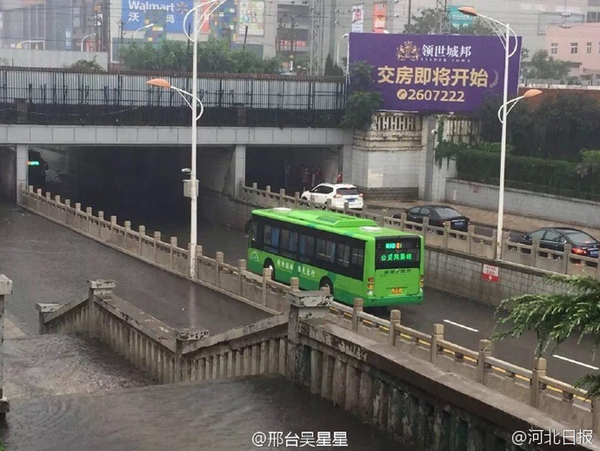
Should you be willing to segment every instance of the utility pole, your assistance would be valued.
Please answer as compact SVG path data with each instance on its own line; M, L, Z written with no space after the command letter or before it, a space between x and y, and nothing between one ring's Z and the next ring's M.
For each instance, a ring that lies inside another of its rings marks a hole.
M292 71L295 64L295 30L297 23L294 16L291 16L291 32L290 53L290 58L292 62Z
M408 26L412 25L411 24L412 8L412 0L408 0Z
M311 5L310 49L310 75L319 75L321 72L322 57L323 49L323 27L325 4L325 0L312 0Z
M450 26L448 12L448 0L436 0L436 5L437 19L436 30L438 34L450 34Z

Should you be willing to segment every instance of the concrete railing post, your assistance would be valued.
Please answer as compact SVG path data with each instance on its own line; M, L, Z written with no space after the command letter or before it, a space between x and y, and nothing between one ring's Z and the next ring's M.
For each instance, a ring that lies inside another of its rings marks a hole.
M444 238L443 236L444 244L444 248L447 249L450 236L451 228L451 223L449 222L445 222L444 225Z
M92 337L96 337L100 336L99 331L99 324L98 309L96 305L96 299L109 299L113 297L113 291L116 287L115 281L111 280L106 280L99 279L95 280L88 280L88 334Z
M311 194L310 196L309 203L309 207L312 209L316 208L315 207L315 199L314 195Z
M334 297L321 291L291 291L286 294L286 300L290 305L288 327L288 354L287 363L288 367L286 373L294 383L301 385L309 385L311 380L318 377L318 373L322 372L322 367L311 367L311 353L305 352L300 340L300 324L303 319L324 318L329 310Z
M537 267L538 255L539 251L540 241L539 239L534 239L532 244L532 248L531 252L532 254L532 265L533 267Z
M125 229L124 242L124 249L127 250L128 238L130 234L131 230L131 221L125 221L124 224Z
M243 291L244 275L246 273L247 267L247 263L245 259L239 259L238 262L238 275L239 295L241 296L243 295Z
M572 245L570 244L565 244L563 252L563 273L568 275L569 271L570 260L572 249Z
M294 194L294 205L297 206L300 204L300 193L296 191Z
M5 302L5 297L12 293L12 280L8 279L4 274L0 274L0 418L4 416L11 409L8 401L4 395L4 324Z
M427 231L429 227L429 218L425 217L423 220L422 229L423 243L426 244L427 240Z
M292 277L290 280L290 285L291 291L300 291L299 284L299 279L296 277Z
M435 365L437 365L438 356L439 352L438 347L438 342L443 340L444 332L444 327L442 324L436 323L433 328L433 332L431 336L430 357L430 362Z
M286 194L285 193L285 189L281 188L279 194L279 206L282 207L285 205L285 198Z
M596 397L592 399L591 403L592 419L592 423L591 427L594 434L600 434L600 397Z
M172 236L171 238L170 236L170 268L174 270L175 264L175 250L178 246L178 239L176 236Z
M217 253L216 251L215 264L215 286L219 287L220 285L220 271L224 261L224 253L219 251Z
M396 344L397 335L397 331L400 325L401 321L401 310L392 310L390 313L389 341L389 344L393 346Z
M358 331L359 322L359 315L363 312L364 304L364 299L360 298L354 298L352 317L352 330L356 332Z
M483 339L479 341L479 345L477 365L477 369L476 378L479 383L486 385L487 364L486 363L487 358L491 356L492 344L491 340Z
M93 212L92 207L86 207L86 220L87 226L86 230L89 235L91 228L91 220L93 216Z
M261 304L264 306L268 305L267 304L267 289L268 281L271 280L272 275L272 271L271 268L264 268L263 271L262 285L261 298Z
M349 210L349 203L348 201L344 201L343 211L345 215L346 214L347 214Z
M185 344L188 343L202 340L209 336L209 330L199 330L188 328L184 328L175 330L175 342L176 346L175 355L174 367L173 369L174 373L171 378L167 377L167 380L171 380L176 383L188 380L183 374L183 349Z
M154 254L154 258L153 260L156 264L158 261L158 244L161 240L161 232L159 231L155 231L153 237Z
M333 209L332 208L332 198L331 200L330 198L326 200L326 208L329 210Z
M146 227L142 225L140 225L138 229L139 237L139 246L138 253L141 257L142 256L143 242L143 238L146 234Z
M534 366L532 372L531 384L530 391L530 402L531 406L538 408L542 389L540 380L546 377L546 373L547 363L546 359L542 358L535 358L534 361Z
M407 215L406 211L402 211L401 214L401 224L400 228L403 232L406 229Z
M58 303L36 303L36 308L38 312L39 326L39 335L47 334L48 330L46 326L46 315L53 313L58 310L62 306Z
M475 227L474 225L468 225L467 238L467 253L470 255L472 252L472 246L474 233Z

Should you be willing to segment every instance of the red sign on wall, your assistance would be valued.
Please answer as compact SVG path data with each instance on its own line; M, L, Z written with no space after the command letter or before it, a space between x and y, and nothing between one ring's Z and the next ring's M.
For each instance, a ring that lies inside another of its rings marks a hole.
M491 282L498 283L499 281L499 267L492 266L490 265L485 264L483 265L482 274L482 279Z

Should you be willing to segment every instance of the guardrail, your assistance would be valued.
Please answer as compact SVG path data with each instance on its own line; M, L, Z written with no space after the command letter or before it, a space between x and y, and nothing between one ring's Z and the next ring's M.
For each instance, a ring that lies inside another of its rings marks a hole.
M24 207L48 219L68 227L84 235L146 262L183 277L189 278L189 250L178 247L176 237L171 237L169 242L164 242L159 231L154 232L153 236L147 235L145 226L140 226L138 231L131 230L131 221L125 221L123 226L118 224L116 215L107 220L101 210L95 216L90 206L83 210L79 202L73 207L68 199L62 202L60 196L52 197L48 191L44 196L41 189L34 191L31 185L28 190L22 189ZM290 288L271 279L271 270L266 267L261 277L246 270L246 260L240 259L237 267L224 262L224 252L217 252L214 259L203 254L202 246L198 246L197 255L196 274L192 280L206 287L273 314L279 314L287 309L283 294Z
M535 359L533 371L491 357L491 342L481 339L479 350L474 351L445 340L443 324L435 324L432 335L401 325L400 311L393 309L389 320L365 313L362 300L357 300L353 307L334 302L327 318L335 323L369 338L389 343L405 351L429 361L449 371L455 372L497 390L503 394L541 409L560 421L566 421L584 429L594 429L598 434L600 421L600 406L597 399L593 403L585 399L586 391L574 389L571 385L546 377L545 359ZM160 231L151 236L146 235L144 225L136 232L132 230L128 220L122 227L113 215L108 222L101 211L94 217L91 207L83 210L78 202L73 208L69 199L61 202L60 196L51 197L51 193L43 194L40 188L35 193L32 186L26 191L22 185L23 206L50 220L66 226L88 237L175 274L188 278L188 250L177 247L177 239L173 236L168 243L162 241ZM199 245L195 282L275 315L286 311L289 305L285 300L285 293L298 289L298 280L293 277L291 286L272 281L269 269L265 269L262 277L246 271L246 260L239 260L238 266L225 264L223 252L217 252L215 258L204 256ZM81 302L67 307L75 316L73 324L83 327L89 322L87 314L78 310L84 307ZM276 199L279 203L283 197L269 191L257 190L264 199ZM382 222L383 216L363 213L362 217L376 217ZM296 198L298 205L313 204ZM428 227L416 223L415 229ZM385 218L393 223L397 219ZM55 313L53 309L43 313ZM474 243L476 238L470 234ZM350 213L359 216L359 212Z
M443 324L434 324L432 334L427 334L408 327L401 324L401 311L391 310L389 321L363 312L364 300L356 298L353 307L335 303L326 319L334 323L372 339L392 345L432 363L450 372L456 373L496 390L509 397L537 408L553 416L555 419L575 425L580 429L593 430L595 434L600 432L600 399L586 400L586 391L574 388L570 385L546 376L546 360L542 358L533 359L533 369L529 370L492 357L492 342L484 339L479 341L479 349L475 351L445 340Z
M278 207L301 208L321 208L363 218L373 219L382 226L394 228L404 231L410 231L423 236L427 247L450 250L493 261L497 260L496 249L496 230L491 237L475 234L475 226L469 225L468 231L464 232L451 229L449 222L443 227L430 226L426 217L423 224L408 221L405 212L401 213L401 219L373 213L351 210L346 204L344 208L335 208L329 204L324 206L316 204L313 199L302 199L297 191L293 196L287 195L284 189L274 193L268 185L265 190L258 189L258 184L254 183L251 187L243 186L241 190L242 197L247 201L270 208ZM564 251L558 251L542 248L537 240L531 245L520 244L509 240L509 232L503 232L503 240L502 261L567 275L583 274L593 276L600 279L600 267L598 258L592 258L573 254L570 245L566 245Z

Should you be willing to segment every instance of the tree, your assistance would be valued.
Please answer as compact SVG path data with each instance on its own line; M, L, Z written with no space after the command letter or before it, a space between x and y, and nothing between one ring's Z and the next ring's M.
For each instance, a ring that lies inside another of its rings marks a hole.
M324 71L324 75L329 76L339 76L343 75L343 70L335 63L334 63L330 53L328 55L326 59Z
M94 57L92 61L86 60L80 60L73 64L69 68L77 71L92 72L96 72L101 73L106 72L104 68L96 62L96 57Z
M587 276L574 276L570 277L559 275L548 277L551 282L567 289L567 291L560 293L540 295L529 294L502 301L497 312L508 310L509 314L505 317L498 320L496 327L509 324L508 330L494 333L492 339L499 340L509 337L519 337L527 331L534 331L536 335L536 346L535 353L536 357L541 357L550 345L554 343L552 352L561 344L571 336L578 336L578 344L582 341L584 337L592 336L594 340L594 346L591 350L594 354L600 341L600 280ZM588 398L600 397L600 373L589 373L575 383L575 387L587 389Z
M207 42L200 43L198 47L198 72L259 73L277 73L281 66L281 62L278 58L262 59L255 53L242 50L232 50L228 41L211 39ZM135 43L122 49L122 60L127 67L134 70L147 70L158 71L163 70L183 72L192 72L192 48L185 43L177 41L165 41L158 46L148 43L141 45Z
M436 9L428 8L421 10L421 16L412 16L410 25L408 24L405 25L404 32L408 34L438 34L439 13ZM451 34L470 35L489 35L494 34L493 30L483 21L474 19L472 25L466 26L451 26L450 29Z
M350 71L350 94L347 101L345 113L341 123L341 127L347 129L356 131L368 129L371 124L373 115L377 112L382 102L382 98L380 93L375 91L374 82L371 76L372 66L362 62L352 64Z
M533 55L530 61L525 64L527 68L523 70L525 78L543 79L560 80L562 81L568 78L569 70L569 63L566 61L556 60L548 54L547 50L538 50Z

